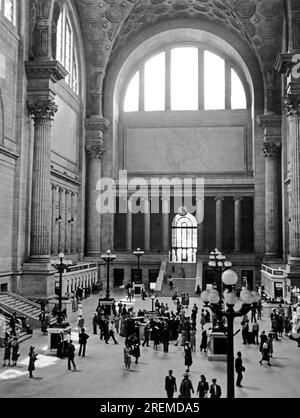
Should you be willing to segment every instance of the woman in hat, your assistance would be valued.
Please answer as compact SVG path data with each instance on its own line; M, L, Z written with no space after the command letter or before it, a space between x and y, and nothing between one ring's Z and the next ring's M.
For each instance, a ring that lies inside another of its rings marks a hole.
M35 362L37 359L37 355L35 351L35 347L33 346L30 347L29 356L29 366L28 364L29 377L31 378L33 377L32 373L35 369Z
M180 398L191 398L191 392L194 393L194 391L192 383L190 379L189 380L189 375L187 372L183 374L183 379L180 386Z
M17 361L20 355L19 352L19 345L18 338L16 336L13 338L12 345L12 356L11 358L13 362L13 366L15 366L17 365Z
M187 366L187 368L186 372L187 372L191 371L189 369L192 364L192 352L191 347L189 343L190 342L186 342L185 347L184 345L185 361L185 366Z

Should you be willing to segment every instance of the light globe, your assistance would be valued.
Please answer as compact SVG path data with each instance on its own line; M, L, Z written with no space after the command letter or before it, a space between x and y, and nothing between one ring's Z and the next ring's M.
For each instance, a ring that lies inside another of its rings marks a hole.
M208 298L208 302L212 304L216 304L219 303L220 299L220 296L218 292L216 291L211 291L209 294Z
M226 304L231 305L235 305L238 299L235 293L233 292L226 292L228 293L224 294L224 299L226 303Z
M252 304L254 302L254 298L250 291L249 290L245 290L241 292L240 297L245 304Z
M225 285L232 286L236 284L238 280L238 276L237 273L230 269L228 269L222 273L222 280Z
M201 297L200 297L203 302L208 302L208 297L210 293L210 291L208 290L206 290L201 293Z
M238 299L235 304L234 307L234 311L237 312L241 310L239 309L241 309L243 305L243 301L240 299Z

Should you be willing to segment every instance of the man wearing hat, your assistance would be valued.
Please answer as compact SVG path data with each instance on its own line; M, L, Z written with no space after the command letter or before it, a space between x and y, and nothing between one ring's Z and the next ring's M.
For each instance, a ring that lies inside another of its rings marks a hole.
M194 391L192 383L190 379L189 378L189 373L187 372L186 371L183 375L184 378L183 379L181 383L180 390L180 398L191 398L191 392L194 393Z
M165 379L165 389L167 393L167 397L169 398L173 398L174 394L174 392L177 392L176 378L172 375L174 371L170 370L169 369L168 375Z

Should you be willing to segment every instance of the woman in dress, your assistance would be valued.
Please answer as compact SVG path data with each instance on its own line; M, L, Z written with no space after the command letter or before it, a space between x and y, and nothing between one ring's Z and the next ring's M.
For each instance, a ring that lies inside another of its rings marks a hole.
M19 345L18 338L16 337L14 337L12 343L12 357L11 357L13 364L13 366L15 366L17 365L17 361L20 355L19 352Z
M29 377L31 378L33 377L32 373L35 369L35 362L37 359L37 355L35 351L35 347L33 346L30 347L29 356L29 366L28 364Z
M262 361L267 361L269 366L271 366L269 352L269 346L267 342L265 342L262 347L262 357L260 361L259 362L262 366Z
M126 344L124 348L124 363L127 370L131 369L130 368L131 362L131 352L132 352L130 347L129 344Z
M200 377L200 381L199 381L197 389L197 393L199 393L199 398L205 398L209 390L209 386L204 375L201 375Z
M187 369L186 371L187 373L191 370L189 370L192 364L192 352L191 347L189 343L190 342L186 342L185 347L184 345L185 362L185 366L187 366Z
M203 330L202 334L202 338L200 346L200 351L204 350L204 352L207 352L207 346L208 340L207 331L205 330Z

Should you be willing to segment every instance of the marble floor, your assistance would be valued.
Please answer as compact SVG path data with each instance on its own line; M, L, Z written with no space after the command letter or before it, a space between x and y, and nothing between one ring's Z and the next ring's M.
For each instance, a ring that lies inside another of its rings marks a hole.
M132 362L131 370L127 371L123 363L124 338L117 335L118 345L113 344L111 339L109 345L100 340L98 335L92 335L92 317L99 295L93 295L83 301L83 311L89 336L86 358L76 357L77 371L67 371L67 359L58 359L55 354L48 354L46 350L48 337L41 334L39 329L35 330L32 338L21 344L21 354L17 368L5 367L0 368L0 397L42 398L91 397L102 398L106 397L119 398L165 398L164 379L169 369L173 369L179 387L185 369L183 348L170 344L169 353L163 353L162 344L157 352L151 347L141 347L141 357L138 365ZM241 350L246 370L243 382L243 388L236 388L236 398L273 398L277 397L300 398L300 349L295 342L285 338L274 342L274 354L271 367L259 364L260 354L256 345L242 345L241 332L235 338L235 352ZM222 388L222 397L226 397L226 362L208 361L207 354L199 352L201 326L197 326L197 350L193 355L193 363L190 376L195 389L199 380L200 374L204 374L209 382L215 377ZM33 379L29 379L27 370L29 346L34 344L39 357ZM269 310L265 309L260 325L260 330L270 330ZM72 337L75 343L78 339L76 326L77 314L73 312L69 319L72 326ZM135 312L140 307L151 310L151 301L148 297L145 301L138 299L135 303ZM175 308L171 298L159 298L163 303L167 302L171 310ZM199 298L191 298L190 307L196 302L200 309L202 305ZM240 318L235 319L236 329L240 328ZM117 301L125 295L118 293L114 295ZM4 349L0 349L1 356ZM200 319L198 314L197 323Z

